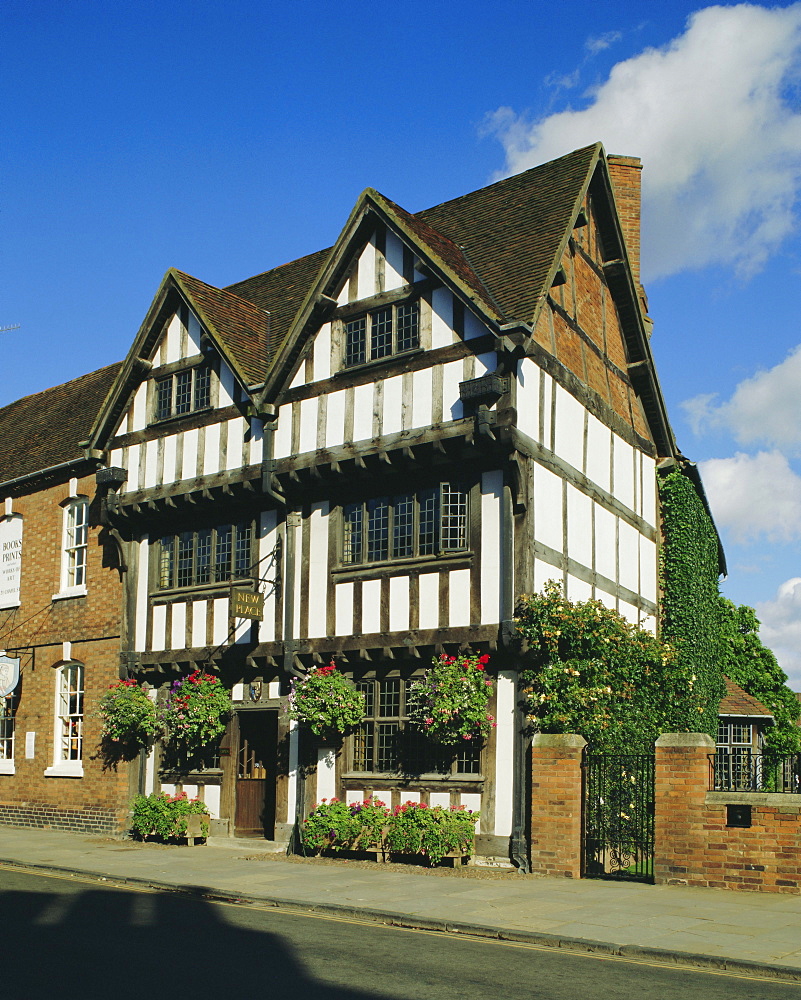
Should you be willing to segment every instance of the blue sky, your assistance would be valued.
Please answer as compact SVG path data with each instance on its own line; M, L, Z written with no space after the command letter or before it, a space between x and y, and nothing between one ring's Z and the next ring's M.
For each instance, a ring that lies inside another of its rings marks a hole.
M644 162L643 270L655 327L652 342L674 429L684 454L699 462L728 553L730 573L722 588L733 600L758 607L765 638L801 690L801 359L797 299L801 254L797 205L801 176L801 5L567 2L362 2L127 2L5 0L0 11L0 135L0 326L21 325L1 334L0 405L124 357L166 268L174 265L216 285L227 284L333 243L361 189L371 185L413 212L600 138L610 152L641 156Z

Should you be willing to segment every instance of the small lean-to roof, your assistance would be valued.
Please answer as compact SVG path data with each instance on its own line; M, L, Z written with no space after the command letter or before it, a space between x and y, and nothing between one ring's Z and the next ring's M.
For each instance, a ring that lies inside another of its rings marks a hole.
M20 399L0 409L0 485L73 461L79 461L83 456L79 443L87 438L93 423L121 367L121 363L116 363L66 383Z
M773 714L757 699L749 694L742 688L725 676L726 694L721 701L718 714L722 716L757 717L766 717L773 720Z

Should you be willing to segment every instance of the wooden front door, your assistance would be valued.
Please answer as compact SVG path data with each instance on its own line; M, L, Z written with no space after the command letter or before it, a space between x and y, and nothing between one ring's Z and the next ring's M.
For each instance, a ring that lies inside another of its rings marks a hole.
M235 835L241 837L265 837L271 840L274 835L275 813L275 785L277 742L277 711L259 710L238 713L239 731L236 779Z

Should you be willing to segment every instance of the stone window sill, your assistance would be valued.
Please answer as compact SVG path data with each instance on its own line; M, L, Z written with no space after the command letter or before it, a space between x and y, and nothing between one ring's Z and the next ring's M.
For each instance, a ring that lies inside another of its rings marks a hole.
M69 762L62 762L47 768L44 772L44 777L78 778L82 778L84 774L82 761L71 761Z

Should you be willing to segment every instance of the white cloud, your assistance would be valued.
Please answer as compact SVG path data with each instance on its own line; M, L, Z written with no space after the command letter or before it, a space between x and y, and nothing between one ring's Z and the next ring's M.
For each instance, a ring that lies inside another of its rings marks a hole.
M758 603L755 610L761 622L760 637L765 645L774 652L783 670L788 674L790 687L796 691L801 691L801 577L794 577L784 582L778 589L775 600Z
M614 66L607 80L589 94L589 105L582 110L568 110L534 120L503 107L488 118L488 127L503 143L511 174L600 139L608 151L643 158L643 271L649 279L714 263L734 264L743 275L755 272L795 226L793 211L801 179L801 119L792 90L801 76L801 3L782 8L767 8L749 4L707 7L690 16L685 32L661 48L651 48Z
M731 458L714 459L698 463L715 521L719 528L729 530L737 543L761 539L773 542L789 542L801 539L801 478L790 467L785 457L777 451L762 452L752 456L740 452Z
M761 443L789 450L798 450L801 445L801 344L781 363L766 371L761 371L740 383L729 400L718 403L716 394L704 394L681 403L694 432L698 434L707 429L723 428L730 432L741 445Z
M590 53L595 54L604 50L621 40L622 36L621 32L617 31L610 31L599 36L588 38L585 42L585 49Z

